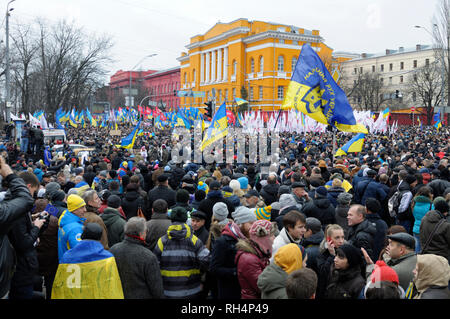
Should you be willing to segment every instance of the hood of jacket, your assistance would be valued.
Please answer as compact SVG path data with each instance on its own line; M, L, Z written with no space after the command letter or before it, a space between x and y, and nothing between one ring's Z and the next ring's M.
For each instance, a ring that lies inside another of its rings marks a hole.
M332 187L328 188L328 194L329 194L334 197L336 197L341 193L345 192L345 189L342 187Z
M401 182L398 187L398 190L401 191L410 191L411 189L410 185L406 182L405 181L401 181Z
M124 197L126 200L131 202L137 200L139 198L140 194L136 191L129 191L127 192L126 192Z
M432 200L427 196L420 195L415 197L414 198L413 200L417 203L428 203L428 204L432 203Z
M313 201L316 206L321 209L328 209L330 207L331 203L329 199L325 198L315 198Z
M259 289L267 294L270 294L270 292L279 289L286 288L286 282L288 275L281 267L273 263L270 263L259 276L257 281Z
M190 227L185 223L178 222L174 222L169 226L167 230L167 235L170 240L175 239L179 240L187 238L190 238L193 234Z
M73 223L82 223L87 219L78 216L72 213L67 210L65 210L62 214L59 220L59 227L63 228L67 225Z
M430 254L426 254L422 255L417 255L417 262L418 272L417 277L414 281L417 289L419 293L421 293L431 286L440 286L438 287L448 286L450 278L450 267L447 259L441 256Z
M226 235L231 237L237 241L237 240L246 238L244 234L241 231L238 225L233 222L231 222L226 225L225 226L222 231L222 235Z
M339 217L346 218L349 210L350 206L346 205L343 205L338 203L338 204L335 211L336 211L336 213Z
M236 245L237 253L236 257L241 254L244 253L250 253L255 255L259 257L260 258L264 257L264 255L259 248L257 244L249 239L239 239ZM265 256L269 258L271 257L269 256Z
M117 209L115 209L111 207L107 207L103 212L103 213L101 216L104 222L107 227L111 225L119 218L124 219L124 218Z
M272 196L276 196L278 193L279 188L279 184L266 184L262 189L261 193L265 193L264 192Z
M309 245L320 245L320 244L324 238L324 234L323 230L320 230L320 231L314 234L307 238L306 237L302 243L302 247L303 245L306 249Z

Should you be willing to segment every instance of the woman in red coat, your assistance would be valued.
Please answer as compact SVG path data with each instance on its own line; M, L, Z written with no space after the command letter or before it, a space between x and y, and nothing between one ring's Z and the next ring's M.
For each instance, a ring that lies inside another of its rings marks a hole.
M258 220L253 223L249 232L249 238L244 240L240 239L236 245L237 251L235 262L237 266L237 274L239 283L241 287L241 299L261 299L261 293L257 285L257 281L259 276L265 268L265 267L269 265L272 252L272 245L275 237L274 235L277 226L266 220Z

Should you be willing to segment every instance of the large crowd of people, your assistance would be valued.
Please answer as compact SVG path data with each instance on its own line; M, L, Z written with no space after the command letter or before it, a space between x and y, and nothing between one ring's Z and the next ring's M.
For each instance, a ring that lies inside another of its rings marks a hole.
M247 148L244 163L179 163L172 158L171 150L178 144L170 129L161 130L145 125L146 134L137 137L133 150L119 148L121 136L111 136L107 128L67 128L62 155L53 150L58 141L45 142L38 129L26 126L16 140L7 133L0 145L0 173L2 180L0 199L0 298L19 299L45 298L50 299L86 298L141 299L312 299L450 299L450 259L450 135L447 129L400 127L395 135L367 135L361 152L334 158L332 133L280 133L278 160L268 164L268 171L263 171L261 163L251 164ZM69 144L82 144L94 148L88 158L79 158ZM337 133L337 146L348 141L352 135ZM120 125L122 137L133 130L133 124Z

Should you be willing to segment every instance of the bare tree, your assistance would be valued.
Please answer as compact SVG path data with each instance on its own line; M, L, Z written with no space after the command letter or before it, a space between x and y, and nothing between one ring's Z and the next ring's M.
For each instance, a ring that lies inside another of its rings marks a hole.
M450 95L450 74L449 70L450 62L450 0L441 0L438 5L437 12L433 18L433 39L436 56L437 59L441 65L442 70L445 76L444 78L446 83L446 91L445 93L446 97L447 105L450 105L449 99Z
M32 85L31 80L31 73L33 73L33 64L37 56L39 48L30 25L24 25L18 24L13 27L11 38L13 43L12 51L13 55L12 64L13 77L14 81L13 85L19 89L20 93L21 107L20 112L24 112L26 114L32 110L31 99L31 89Z
M379 73L375 72L364 72L366 73L359 74L357 79L355 80L353 84L346 88L349 93L346 93L350 96L354 98L358 107L362 110L367 110L378 111L383 103L387 101L385 97L385 92L383 84L380 77Z
M426 108L427 121L427 125L431 124L434 107L439 105L441 102L443 94L443 89L441 83L441 72L437 62L431 63L419 69L409 76L408 83L407 93L412 94L416 94L417 97Z

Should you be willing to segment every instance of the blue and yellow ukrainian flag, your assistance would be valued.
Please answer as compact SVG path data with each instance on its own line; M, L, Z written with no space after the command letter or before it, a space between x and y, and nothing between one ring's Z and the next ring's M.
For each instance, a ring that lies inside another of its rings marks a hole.
M418 125L419 125L421 130L423 129L423 126L419 116L417 117Z
M438 131L441 127L442 127L440 110L439 109L438 113L435 114L433 118L433 121L435 121L434 127L436 127Z
M134 145L138 132L141 121L139 120L138 124L136 126L132 132L126 137L122 139L121 145L116 145L116 147L119 147L127 149L132 149Z
M202 152L206 147L225 136L228 134L228 122L226 114L226 106L225 101L219 108L215 114L203 138L200 148Z
M241 105L249 102L241 98L235 98L235 101L237 105Z
M368 133L365 126L357 123L351 107L343 90L338 86L318 55L309 44L305 44L302 49L290 82L288 88L287 93L282 105L282 109L290 109L294 108L321 123L330 125L342 131L349 132Z
M364 142L365 138L365 134L362 133L358 133L348 142L343 146L337 150L335 156L340 156L345 155L351 152L361 152Z
M124 299L123 291L121 281L114 256L109 252L105 250L100 242L92 240L82 240L79 244L65 253L58 267L52 288L51 299Z
M74 112L72 109L72 112L69 117L69 123L72 127L77 128L77 122L74 117Z
M86 114L91 123L92 126L97 127L97 123L95 119L93 117L88 109L86 109Z
M387 108L381 113L383 114L383 118L386 118L390 116L390 112L389 108Z

